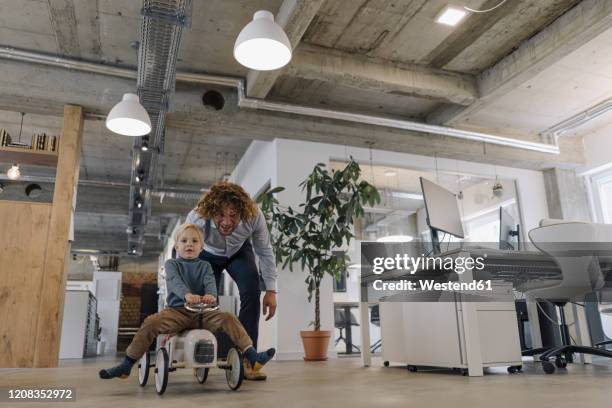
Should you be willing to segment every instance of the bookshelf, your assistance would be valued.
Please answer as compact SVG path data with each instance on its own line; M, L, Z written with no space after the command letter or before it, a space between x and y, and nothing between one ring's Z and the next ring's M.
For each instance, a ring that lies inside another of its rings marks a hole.
M36 150L4 146L0 146L0 162L7 162L23 164L46 166L55 167L58 161L58 151L53 152L42 150Z

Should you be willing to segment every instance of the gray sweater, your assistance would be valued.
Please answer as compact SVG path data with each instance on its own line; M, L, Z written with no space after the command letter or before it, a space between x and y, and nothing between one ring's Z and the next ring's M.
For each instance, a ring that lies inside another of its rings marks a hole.
M194 259L185 259L180 257L175 259L170 259L165 262L166 284L168 293L167 298L167 307L182 307L185 303L185 295L190 293L202 296L205 295L211 295L217 297L217 291L213 269L209 263L198 258Z

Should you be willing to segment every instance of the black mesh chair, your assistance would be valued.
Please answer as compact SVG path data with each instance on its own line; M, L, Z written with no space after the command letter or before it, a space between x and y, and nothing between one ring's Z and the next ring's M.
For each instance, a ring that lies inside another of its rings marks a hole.
M370 322L374 325L378 327L380 327L379 305L375 305L371 307L370 318ZM371 353L375 353L376 352L381 348L382 344L382 338L378 340L375 343L370 346Z
M351 349L354 348L360 353L360 348L347 339L344 335L344 329L346 329L348 325L353 326L360 326L352 312L350 312L348 317L343 309L336 308L334 311L334 322L335 328L339 330L340 334L338 338L335 341L336 347L340 341L344 342L346 346L346 353L349 354L351 353Z

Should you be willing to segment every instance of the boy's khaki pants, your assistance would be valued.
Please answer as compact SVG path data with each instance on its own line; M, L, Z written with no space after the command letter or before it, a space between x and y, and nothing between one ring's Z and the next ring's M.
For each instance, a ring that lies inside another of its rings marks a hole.
M238 319L231 313L216 311L211 311L200 314L189 311L182 307L178 308L171 308L165 309L160 312L147 317L131 342L126 351L127 356L135 360L140 359L149 348L152 342L156 339L159 334L177 334L185 330L192 329L204 329L214 332L221 330L226 333L231 340L243 351L247 348L252 345L252 342Z

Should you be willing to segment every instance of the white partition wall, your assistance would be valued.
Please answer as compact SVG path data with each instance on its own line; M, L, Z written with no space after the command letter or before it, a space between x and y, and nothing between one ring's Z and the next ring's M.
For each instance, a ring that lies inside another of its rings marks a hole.
M286 189L276 196L281 204L294 206L302 201L303 195L298 185L312 170L315 165L321 162L327 164L332 160L348 160L352 157L363 165L369 163L370 153L369 149L283 139L276 139L270 142L254 141L249 148L232 174L232 181L241 185L254 197L268 186L273 187L282 186ZM276 346L278 359L302 359L303 352L299 331L307 329L314 316L314 306L308 303L304 281L304 273L297 268L292 272L285 270L279 271L278 298L277 316L271 322L262 322L260 326L260 346ZM515 180L521 213L521 224L526 231L537 226L540 220L547 216L547 207L544 180L542 172L506 167L494 166L486 164L439 158L436 163L439 171L460 172L494 178L496 174L501 178ZM432 157L378 150L374 149L372 153L374 164L419 169L433 170L437 167ZM321 294L322 329L333 330L333 299L331 279L325 279ZM330 341L330 357L334 357L333 346Z
M101 341L105 341L105 354L112 354L116 353L117 347L117 340L119 320L121 287L122 277L121 272L98 271L94 273L95 293L97 301L97 312L100 318L101 336Z

